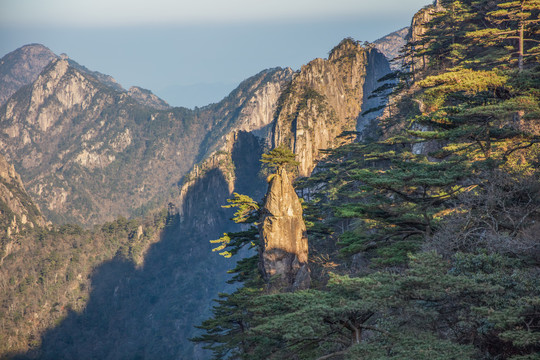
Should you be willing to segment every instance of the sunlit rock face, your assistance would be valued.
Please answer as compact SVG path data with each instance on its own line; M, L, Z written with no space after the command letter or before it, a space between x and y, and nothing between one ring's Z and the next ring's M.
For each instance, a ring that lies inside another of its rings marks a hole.
M428 31L428 23L435 17L437 13L443 11L444 9L438 0L431 5L425 7L417 12L413 17L406 40L411 42L411 44L420 43L423 35ZM411 63L411 71L419 71L425 69L429 60L428 56L424 55L415 59ZM412 51L415 52L421 51L426 45L417 45L413 47Z
M367 124L358 124L363 120L361 114L368 90L366 87L368 74L377 72L380 78L390 70L387 60L379 51L371 47L364 47L351 39L345 39L331 51L328 59L316 59L303 66L293 79L288 89L284 91L279 101L273 136L273 146L285 145L292 149L300 161L299 176L309 176L323 155L320 150L337 147L347 142L352 138L338 137L345 131L355 131L359 128L364 128ZM381 66L381 71L373 69Z
M0 150L19 172L26 188L49 220L58 223L77 223L88 226L111 220L118 216L128 217L150 211L172 200L182 179L196 163L204 162L214 152L220 150L235 131L251 131L267 139L280 91L290 80L293 70L280 68L266 70L246 80L223 101L200 109L172 108L149 91L136 87L126 91L109 76L92 71L63 56L55 55L34 80L14 93L0 108ZM32 64L17 65L26 68ZM6 57L0 60L5 62L10 59Z
M8 256L20 246L21 242L17 235L35 227L44 227L46 223L40 212L39 208L35 205L27 193L19 175L15 170L14 166L6 161L4 157L0 154L0 267L7 256Z
M409 33L410 27L406 27L391 33L373 42L375 46L389 61L396 59L400 55L400 51L404 47L406 43L406 39ZM399 70L402 65L402 61L396 60L392 62L391 61L390 66L392 70Z
M44 46L39 44L30 44L22 47L4 56L0 61L0 106L6 102L18 89L33 82L48 64L57 57L54 53Z
M308 288L310 284L310 277L308 265L308 242L305 225L302 216L302 207L285 169L281 169L271 180L264 204L260 226L261 251L260 256L260 269L265 279L269 284L268 288L269 292L280 291L291 291Z

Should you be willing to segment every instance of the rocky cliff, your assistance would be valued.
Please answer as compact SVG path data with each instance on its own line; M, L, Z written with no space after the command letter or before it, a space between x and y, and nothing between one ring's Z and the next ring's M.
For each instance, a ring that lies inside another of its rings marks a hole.
M163 112L141 105L127 94L114 89L70 65L68 60L56 59L42 72L33 84L20 90L0 109L0 148L18 170L30 194L35 198L47 217L56 222L72 222L88 224L99 223L119 215L129 216L160 196L188 171L197 153L201 135L208 131L209 125L188 110L179 108Z
M401 66L401 61L397 60L392 62L392 60L397 58L400 54L400 50L405 46L406 42L406 38L409 33L409 27L406 27L391 33L373 42L375 46L380 52L384 54L387 59L391 62L391 66L392 70L398 70Z
M345 131L354 131L366 125L359 126L358 120L362 110L365 93L366 74L370 71L370 67L376 66L373 61L379 61L382 66L387 68L381 74L389 71L388 64L383 55L371 47L364 48L358 43L350 39L346 39L332 50L328 59L316 59L304 66L294 77L290 85L280 98L274 126L273 139L273 146L284 144L291 148L297 155L300 162L299 172L301 176L308 176L322 157L320 150L335 147L343 144L347 140L338 136Z
M32 83L42 71L52 60L57 58L57 55L44 46L39 44L31 44L22 47L4 56L0 61L0 106L19 89L24 86Z
M427 24L434 18L436 13L443 10L440 0L435 0L432 4L425 7L418 11L413 17L406 39L411 44L413 53L424 48L424 44L419 43L428 28ZM429 60L426 55L411 62L411 68L412 72L424 69Z
M213 118L216 124L204 140L199 157L205 159L196 165L183 179L179 196L172 200L178 209L182 218L185 219L185 214L192 213L190 202L186 196L191 190L207 173L211 173L226 181L227 186L230 196L234 191L247 194L255 198L262 198L265 188L265 184L258 176L260 169L259 160L265 148L269 146L273 121L279 97L283 90L289 84L293 73L290 68L283 69L277 68L263 71L255 76L244 81L227 97L221 103L210 105L201 109L202 114Z
M194 111L182 108L169 108L151 93L135 88L127 92L115 86L111 79L100 77L64 57L55 59L39 76L33 84L14 94L0 110L0 148L19 171L29 192L37 201L48 218L58 223L73 222L89 225L112 219L118 215L131 216L159 206L175 194L175 186L197 161L201 161L224 144L226 134L235 129L265 131L264 127L271 121L277 97L293 71L278 69L268 70L247 80L234 92L221 102Z
M162 110L143 105L127 92L77 66L64 57L52 62L31 86L21 89L0 110L0 146L20 170L23 180L50 217L58 221L76 221L90 225L120 215L130 216L171 201L168 221L160 240L147 251L142 266L135 268L117 258L97 268L92 279L92 292L84 313L73 313L43 337L42 351L52 359L60 353L81 355L93 348L103 358L120 356L118 348L127 356L162 354L167 358L205 358L204 354L185 340L194 334L193 326L206 317L211 306L211 299L224 289L224 277L218 276L234 265L212 253L209 240L218 238L225 231L239 230L228 220L232 214L221 207L234 190L261 200L268 185L259 175L261 154L276 143L275 138L288 139L300 149L310 150L312 156L303 168L312 169L319 157L319 149L342 141L334 139L344 130L356 130L364 120L360 115L362 107L380 74L388 70L388 63L378 51L360 46L355 41L345 41L331 53L328 60L317 59L295 74L291 69L268 69L245 81L223 101L198 109L169 108ZM267 275L285 268L286 289L305 288L309 282L307 267L307 247L299 202L285 174L279 174L272 186L269 198L277 199L268 204L266 223L284 221L279 230L294 235L294 246L287 246L294 256L272 253L280 239L268 234L267 258ZM286 111L300 121L286 125ZM277 209L283 205L288 211L281 216ZM175 341L163 341L162 334ZM308 125L313 126L308 138Z
M3 156L0 155L0 201L3 203L2 208L2 217L6 216L6 211L10 211L14 217L14 222L22 225L26 225L32 228L36 225L39 226L44 226L45 222L40 213L39 208L33 204L25 189L19 174L15 170L13 165L8 163Z
M207 158L212 152L217 151L223 146L232 132L239 131L251 132L256 136L267 140L271 137L272 124L277 107L278 100L283 91L289 84L293 76L293 71L289 68L275 68L265 70L252 77L245 80L222 101L205 107L201 109L201 115L213 119L214 126L205 139L201 147L200 160Z
M281 168L272 178L265 199L259 227L260 237L260 256L259 267L263 277L268 282L268 292L291 291L310 288L310 277L308 263L308 243L306 227L302 215L302 206L285 169Z
M140 104L160 110L166 110L171 108L167 102L154 95L150 90L144 89L136 86L132 86L128 91L128 95L140 103Z
M15 236L29 229L34 229L36 226L41 227L46 225L45 221L40 212L38 207L35 205L26 191L19 175L15 170L12 164L8 163L3 156L0 155L0 265L5 257L10 254L13 241Z

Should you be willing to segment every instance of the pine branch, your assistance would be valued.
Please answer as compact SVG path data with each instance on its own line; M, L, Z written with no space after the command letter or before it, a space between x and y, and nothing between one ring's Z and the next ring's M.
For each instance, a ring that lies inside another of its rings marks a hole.
M338 356L347 354L348 350L347 348L346 350L344 350L336 352L317 358L317 360L321 360L330 359L330 358Z

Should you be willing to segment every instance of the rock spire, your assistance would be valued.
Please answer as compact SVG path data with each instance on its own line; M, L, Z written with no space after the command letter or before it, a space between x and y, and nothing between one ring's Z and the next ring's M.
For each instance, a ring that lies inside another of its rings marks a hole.
M260 269L268 285L268 292L300 290L308 288L310 284L310 274L308 266L308 242L305 225L302 216L302 206L294 189L285 168L280 168L271 180L262 211L262 217L259 227L261 243L260 250Z

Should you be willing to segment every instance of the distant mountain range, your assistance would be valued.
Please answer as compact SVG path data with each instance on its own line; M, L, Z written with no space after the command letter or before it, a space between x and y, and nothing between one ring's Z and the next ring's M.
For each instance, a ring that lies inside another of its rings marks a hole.
M37 227L43 226L46 220L56 224L76 224L100 230L90 237L112 239L110 244L121 244L117 254L91 254L91 242L85 242L83 260L77 260L82 247L59 242L47 243L47 250L70 259L69 266L58 260L55 272L62 280L55 285L64 295L60 301L47 298L40 324L59 323L44 336L40 352L50 358L72 355L83 358L91 348L105 358L116 358L119 345L129 358L147 350L156 356L204 359L208 355L186 340L195 334L193 326L208 316L212 298L225 289L224 280L231 263L215 255L208 240L218 238L225 231L238 228L228 222L231 212L221 207L233 192L245 193L259 200L265 194L266 182L260 175L260 154L274 146L285 143L300 155L302 175L309 175L324 156L321 149L334 147L352 140L348 137L336 139L344 131L359 131L364 137L372 133L376 113L362 116L362 111L384 103L384 99L371 98L372 91L379 86L377 80L390 71L388 62L379 51L347 38L333 49L328 59L316 59L295 72L289 68L267 69L247 79L220 102L193 110L171 106L147 90L136 87L126 90L111 77L88 69L63 55L56 55L42 45L28 45L5 56L0 62L2 104L0 108L0 151L9 163L5 168L17 170L28 193L18 192L27 201L29 210L21 210L16 224L22 224L23 215ZM28 235L27 246L13 248L6 260L6 269L19 266L17 260L40 252L39 242ZM12 346L0 350L23 351L26 340L46 330L36 325L37 329L25 328ZM76 244L82 231L73 225L57 228L51 225L53 238L59 230ZM79 314L68 311L71 297L78 299L88 297L89 309ZM141 220L120 220L102 225L121 216L131 219L153 213L152 225L137 227ZM390 54L399 43L394 37L378 42ZM126 261L126 256L135 258L147 253L142 269ZM106 313L113 291L119 309L126 310ZM9 296L21 297L19 281L9 288ZM162 231L152 237L144 235L155 227ZM137 324L132 330L121 330L125 323ZM75 267L80 277L63 273ZM47 257L35 266L50 266ZM152 333L136 331L136 327L152 329ZM164 337L175 338L175 342L161 342ZM7 236L6 245L18 241ZM115 231L127 238L120 241ZM103 265L98 259L108 259Z
M175 184L179 184L195 162L199 162L220 146L221 138L234 129L251 130L269 126L281 91L292 78L292 71L279 69L265 71L247 80L222 101L193 111L182 108L173 108L147 90L133 86L128 92L110 76L92 71L63 55L56 55L42 45L32 44L16 50L0 60L0 99L4 105L0 110L0 149L19 171L30 194L34 197L46 216L54 222L74 222L88 225L110 220L117 215L130 216L143 213L174 196ZM396 34L378 40L377 47L387 52L401 45ZM250 125L241 125L247 121Z

